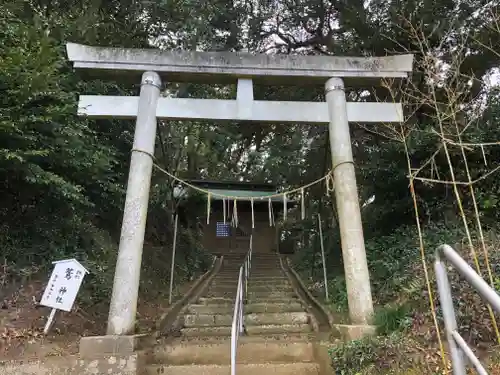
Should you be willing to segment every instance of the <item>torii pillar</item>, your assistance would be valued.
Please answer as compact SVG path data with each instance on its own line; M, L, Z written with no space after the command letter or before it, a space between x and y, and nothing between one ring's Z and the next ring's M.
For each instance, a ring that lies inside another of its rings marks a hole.
M92 69L102 72L104 77L117 73L123 78L143 75L140 97L80 96L79 114L95 118L136 118L136 129L116 272L107 331L107 335L131 335L134 329L142 251L151 176L152 156L156 131L156 119L231 121L328 124L344 263L351 325L369 326L373 312L373 306L350 137L349 122L402 122L402 108L400 103L358 103L346 102L344 83L373 86L379 84L383 78L406 78L412 69L413 55L386 57L362 57L257 55L231 53L182 52L94 47L68 43L67 50L69 59L77 69ZM237 100L159 98L159 78L173 82L238 83ZM253 80L269 85L276 84L309 85L324 84L327 102L256 101L253 97Z

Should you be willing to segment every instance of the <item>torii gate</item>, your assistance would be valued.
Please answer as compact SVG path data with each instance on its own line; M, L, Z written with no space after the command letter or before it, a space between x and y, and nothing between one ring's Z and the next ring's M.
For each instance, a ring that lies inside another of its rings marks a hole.
M142 76L140 97L102 96L80 96L79 114L93 117L136 118L136 123L119 249L107 328L107 335L130 335L134 331L142 254L150 187L157 123L157 119L171 119L223 120L328 124L335 183L335 195L337 204L351 325L368 325L374 311L369 278L348 122L402 122L402 106L398 103L365 103L345 102L344 81L349 84L365 83L378 84L382 78L406 78L412 69L413 55L362 58L326 56L296 56L207 52L176 52L170 51L93 47L67 43L67 55L77 69L93 69L101 71L103 77L113 73ZM237 100L160 98L161 78L174 82L237 83ZM255 101L253 97L253 81L269 84L301 85L324 84L327 102Z

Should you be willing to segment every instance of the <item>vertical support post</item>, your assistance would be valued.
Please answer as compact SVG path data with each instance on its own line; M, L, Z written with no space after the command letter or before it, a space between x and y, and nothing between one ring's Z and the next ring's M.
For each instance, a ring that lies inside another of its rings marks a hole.
M54 321L55 315L58 309L52 308L46 323L44 329L44 335L48 335L48 333L51 328Z
M173 246L172 250L171 269L170 279L169 292L169 305L171 305L172 301L173 286L174 276L175 263L176 245L177 238L178 224L178 215L176 212L175 218L174 229Z
M321 217L320 213L317 214L318 218L318 223L320 240L321 252L322 256L323 272L325 287L325 299L328 303L329 299L328 284L327 275L326 264L324 246L323 236L322 229L322 224Z
M436 279L445 328L451 360L453 372L454 375L466 375L466 370L462 350L458 347L453 334L458 329L452 298L451 289L448 278L445 264L441 260L438 252L436 252L436 259L434 267L435 267Z
M244 300L247 296L248 288L248 257L246 257L244 263L244 281L243 279L244 285L244 298L243 296Z
M149 198L157 124L156 117L157 102L160 94L161 79L158 74L154 72L145 72L142 76L139 102L128 181L121 233L108 321L107 335L125 335L134 333L143 246Z
M348 298L349 312L351 324L362 325L370 324L373 313L373 306L361 218L355 174L347 112L343 80L339 78L330 78L325 85L325 93L330 117L329 128L329 134L335 184L335 195L338 214L344 265Z

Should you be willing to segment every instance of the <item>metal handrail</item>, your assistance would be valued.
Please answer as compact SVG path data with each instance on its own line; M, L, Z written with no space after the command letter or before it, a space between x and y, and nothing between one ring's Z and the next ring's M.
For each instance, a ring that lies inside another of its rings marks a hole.
M247 295L248 287L248 278L250 273L252 254L252 236L251 234L249 249L243 263L240 267L239 272L237 291L235 302L231 333L231 375L236 375L236 359L237 345L239 337L244 331L244 322L243 305Z
M483 299L487 301L496 312L500 312L500 297L494 289L477 273L466 262L453 248L445 244L438 247L436 251L435 269L439 296L443 313L443 317L447 339L449 347L453 372L454 375L466 375L466 367L464 359L464 354L480 375L488 375L488 373L470 347L458 332L458 328L446 266L442 260L446 260L457 270L460 275L468 281Z

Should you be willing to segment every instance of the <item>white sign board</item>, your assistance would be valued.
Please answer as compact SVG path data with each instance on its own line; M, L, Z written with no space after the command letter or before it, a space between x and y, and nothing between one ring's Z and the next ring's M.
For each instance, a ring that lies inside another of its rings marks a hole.
M76 259L67 259L69 260L64 260L53 262L55 266L41 300L40 304L51 308L70 312L84 277L88 272Z

